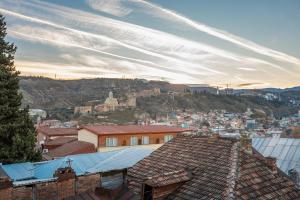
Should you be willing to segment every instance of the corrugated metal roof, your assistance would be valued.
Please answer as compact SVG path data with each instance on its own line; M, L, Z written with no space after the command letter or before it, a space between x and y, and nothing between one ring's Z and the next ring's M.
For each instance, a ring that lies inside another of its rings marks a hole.
M253 138L252 141L252 146L265 157L269 156L274 157L277 159L277 165L281 170L287 174L290 169L294 169L298 171L300 174L300 139L288 138Z
M75 172L77 176L92 173L96 173L122 169L128 168L132 166L145 157L151 154L154 150L150 148L138 147L129 147L124 149L115 151L93 153L67 156L63 158L58 159L49 161L33 163L20 163L16 164L2 165L3 169L14 182L14 185L29 184L35 182L41 182L53 179L53 175L55 171L59 168L68 166L67 161L72 160L71 165Z
M34 166L32 163L28 162L24 163L20 163L7 165L2 165L2 167L3 169L10 178L15 181L22 180L30 179L34 178Z

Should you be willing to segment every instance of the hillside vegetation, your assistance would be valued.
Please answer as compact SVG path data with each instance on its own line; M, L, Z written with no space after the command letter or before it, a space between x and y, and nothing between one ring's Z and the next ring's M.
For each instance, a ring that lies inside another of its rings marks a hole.
M149 81L138 79L131 80L129 79L92 79L70 80L55 80L47 78L37 77L22 77L20 81L20 89L23 95L23 106L28 105L32 108L41 108L50 111L62 119L67 118L64 113L68 116L73 112L71 107L82 105L91 100L100 100L102 103L108 95L109 91L113 91L115 97L120 98L124 97L129 92L138 92L145 89L151 89L155 87L160 87L163 93L157 96L145 97L139 97L137 100L137 109L141 112L145 112L153 116L160 113L166 113L178 109L182 110L189 109L196 111L207 111L217 109L223 109L234 112L243 112L248 108L264 110L267 114L273 112L276 118L297 112L298 107L289 107L287 103L276 101L266 101L265 99L258 97L233 96L205 94L192 94L186 93L178 94L173 97L167 93L171 84L159 81ZM300 92L296 91L282 93L282 98L287 98L286 93L297 96ZM65 108L70 111L61 113Z
M144 80L136 79L133 80L129 79L106 79L102 78L96 79L64 80L55 80L47 78L39 77L22 77L20 81L20 89L24 97L23 101L23 105L28 105L32 108L37 108L50 109L76 106L83 105L85 102L93 100L99 100L103 101L107 98L109 91L113 91L115 96L119 98L127 93L131 91L140 91L145 89L149 89L155 87L162 87L167 84L169 84L165 82L153 81L148 82Z
M279 117L286 115L291 114L295 112L295 108L291 108L286 105L282 102L276 101L266 101L265 99L257 97L233 96L220 95L204 94L188 94L178 95L173 98L166 94L160 94L162 95L149 97L139 98L137 102L140 109L144 110L153 116L156 113L162 113L174 110L181 109L191 109L197 111L208 111L217 109L219 110L223 109L230 112L245 112L248 107L253 109L257 109L262 110L269 114L273 112L274 116Z

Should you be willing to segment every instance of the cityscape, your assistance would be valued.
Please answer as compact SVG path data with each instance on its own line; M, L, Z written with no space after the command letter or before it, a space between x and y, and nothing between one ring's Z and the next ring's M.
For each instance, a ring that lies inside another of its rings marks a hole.
M300 199L300 42L298 37L300 33L300 1L260 0L238 2L233 0L222 2L216 0L206 1L189 0L182 2L151 0L83 0L76 1L58 0L2 0L0 4L0 200L188 200L205 199L235 200Z

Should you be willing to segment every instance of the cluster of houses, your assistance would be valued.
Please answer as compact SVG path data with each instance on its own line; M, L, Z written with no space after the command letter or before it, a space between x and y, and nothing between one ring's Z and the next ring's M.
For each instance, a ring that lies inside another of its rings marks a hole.
M260 110L252 110L249 108L243 113L239 113L227 112L224 110L212 110L209 112L195 112L187 110L183 111L178 110L171 113L167 115L157 115L155 120L149 119L145 124L166 125L172 125L179 126L187 128L188 127L198 130L199 134L209 135L213 133L224 134L231 134L234 136L238 134L245 133L251 136L251 137L264 136L281 135L286 137L293 134L295 127L300 126L300 111L296 114L286 117L279 119L274 118L272 115L268 115ZM259 117L254 116L256 111L263 115Z
M144 148L157 149L163 144L167 142L180 133L190 132L194 131L192 129L170 126L160 126L148 125L144 126L140 125L84 125L77 128L57 128L41 127L37 128L37 143L38 148L42 149L44 160L49 160L70 155L88 153L112 151L134 146L139 146Z
M90 124L78 126L76 122L61 123L57 120L45 120L37 125L37 148L42 150L43 162L29 163L0 164L0 200L44 200L48 199L61 200L65 199L110 200L132 200L136 199L147 200L180 199L184 200L197 199L246 199L300 199L300 113L278 120L271 116L266 116L264 123L253 117L254 111L248 108L245 113L232 113L221 110L207 112L175 111L165 116L156 116L156 120L148 119L138 125L106 125ZM89 107L78 107L74 110L79 113L103 112L116 110L127 106L135 106L136 100L136 95L122 103L110 93L104 104L96 103ZM158 93L158 89L146 91L141 95L152 95ZM46 114L39 109L31 113L43 116Z
M241 199L285 199L289 200L300 199L300 180L299 176L300 168L300 139L272 137L266 138L252 138L247 137L235 138L222 137L222 135L202 136L195 134L193 130L175 127L161 126L112 126L89 125L80 127L77 131L77 141L83 141L89 143L97 150L92 153L72 154L37 163L20 163L0 165L0 200L21 200L25 199L40 200L52 199L59 200L67 199L122 200L131 200L138 199L147 200L180 199L186 200L195 199L218 199L222 200ZM57 130L51 132L39 131L40 139L45 141L42 146L49 148L59 137L61 143L73 143L76 136L72 130L64 131L59 134L54 134ZM158 148L151 145L159 145Z

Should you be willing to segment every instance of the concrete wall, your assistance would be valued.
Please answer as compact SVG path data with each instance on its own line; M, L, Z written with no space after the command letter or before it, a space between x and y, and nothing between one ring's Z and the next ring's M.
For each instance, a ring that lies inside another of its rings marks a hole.
M78 139L79 141L83 141L88 142L94 144L95 148L98 148L98 135L95 134L85 129L80 129L78 132Z

